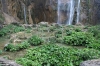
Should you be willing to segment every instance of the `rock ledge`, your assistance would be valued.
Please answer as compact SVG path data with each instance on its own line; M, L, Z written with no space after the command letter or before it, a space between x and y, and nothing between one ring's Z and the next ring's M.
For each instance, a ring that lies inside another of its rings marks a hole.
M0 58L0 66L22 66L13 61L5 59L1 57Z
M100 59L93 59L95 60L90 60L82 62L80 65L81 66L100 66Z

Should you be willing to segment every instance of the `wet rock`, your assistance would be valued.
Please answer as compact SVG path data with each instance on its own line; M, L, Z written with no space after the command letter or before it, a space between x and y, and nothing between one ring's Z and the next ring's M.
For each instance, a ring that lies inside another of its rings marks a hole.
M49 23L48 25L48 22L40 22L39 25L42 26L48 27Z
M22 24L23 27L28 28L32 28L33 25L29 24L31 25L27 24Z
M100 59L94 59L96 60L91 60L85 61L80 64L80 66L100 66Z
M26 33L24 32L19 32L17 33L12 35L11 38L15 38L22 39L26 39L27 37L26 38Z
M20 65L15 62L11 60L3 59L5 58L0 57L0 66L22 66Z

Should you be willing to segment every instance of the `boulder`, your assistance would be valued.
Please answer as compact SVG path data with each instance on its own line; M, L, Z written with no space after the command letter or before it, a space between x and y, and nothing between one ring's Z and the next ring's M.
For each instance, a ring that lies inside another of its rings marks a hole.
M47 22L40 22L39 25L42 26L46 26L46 27L50 24Z
M85 61L80 64L80 66L100 66L100 59L94 59L96 60L91 60Z
M20 65L15 62L11 60L3 59L5 58L0 57L0 66L22 66Z

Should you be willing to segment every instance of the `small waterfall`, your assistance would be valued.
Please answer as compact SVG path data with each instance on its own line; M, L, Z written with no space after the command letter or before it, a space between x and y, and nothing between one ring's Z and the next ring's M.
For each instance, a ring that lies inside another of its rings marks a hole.
M67 25L72 25L73 20L74 16L74 0L70 0L70 2L68 6L69 11L70 9L69 13L69 17L67 23Z
M26 15L26 9L24 4L24 19L26 24L27 24Z
M76 23L80 22L79 21L80 13L80 0L78 0L77 11L77 16Z
M57 11L58 19L57 20L57 24L61 24L60 15L60 8L61 2L62 1L58 0L58 4L57 8L58 6Z
M66 1L62 0L58 0L58 5L57 12L58 18L57 22L58 24L62 24L61 20L62 22L60 15L61 17L61 10L66 11L66 15L68 19L66 20L66 24L69 25L71 25L74 17L74 0L69 0L71 1L65 0ZM63 10L64 7L65 9L66 5L60 1L69 2L66 4L68 4L66 9ZM62 8L62 3L64 6Z
M73 23L73 21L77 20L76 21L75 23L77 23L79 22L80 12L80 0L75 1L77 0L58 0L57 11L58 18L57 21L58 24L63 24L63 23L68 25L72 25ZM66 20L62 20L62 16L66 18L64 19ZM74 20L75 16L77 18ZM75 8L76 8L76 9L75 10ZM65 13L62 13L63 12ZM65 16L63 16L63 15L64 15Z
M24 13L24 20L27 25L26 15L27 17L26 12L26 7L24 3L22 2L21 1L23 11Z

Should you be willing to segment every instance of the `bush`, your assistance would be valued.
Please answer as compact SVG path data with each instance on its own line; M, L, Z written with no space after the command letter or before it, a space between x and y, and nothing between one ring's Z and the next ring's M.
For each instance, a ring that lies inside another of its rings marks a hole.
M11 44L9 44L6 46L4 48L5 51L9 51L12 52L17 51L28 48L29 46L30 48L30 43L29 45L28 41L25 41L20 44L15 44L17 45Z
M43 41L40 37L36 36L31 36L33 37L29 38L28 42L32 45L37 46L37 45L41 45L43 42Z
M17 50L15 46L13 44L9 44L3 48L5 49L3 50L8 51L16 51Z
M31 46L30 45L28 42L29 41L25 41L20 44L17 44L16 47L18 47L19 50L26 49Z
M82 32L82 29L78 28L75 28L75 32Z
M17 63L18 63L24 66L30 66L28 65L33 66L79 66L80 62L84 61L85 60L99 58L100 52L96 50L92 49L82 49L68 48L68 47L66 48L62 47L52 44L46 44L48 45L44 45L34 48L32 48L28 50L27 51L26 55L22 58L17 59Z
M74 32L75 34L75 31L67 29L66 31L66 35L69 36L73 34Z
M93 36L97 38L97 39L100 38L100 25L96 25L98 26L93 26L88 28L88 32L93 33Z
M95 49L100 50L100 40L96 40L91 44L87 45L88 48L92 48Z
M8 34L15 33L26 30L23 28L24 27L14 25L12 24L6 26L0 30L0 37L4 36Z
M64 43L68 45L81 46L87 46L85 45L93 43L94 39L93 35L91 33L81 32L75 32L70 35L68 36L65 36L63 40L64 40Z

